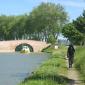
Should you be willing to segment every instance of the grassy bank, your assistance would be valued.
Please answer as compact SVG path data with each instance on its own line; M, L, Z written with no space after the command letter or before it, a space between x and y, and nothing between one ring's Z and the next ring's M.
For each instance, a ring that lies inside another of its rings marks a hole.
M76 53L75 57L76 55L75 60L75 66L80 73L83 79L85 80L85 47L78 47L77 46Z
M66 48L60 48L56 50L52 48L54 47L50 47L48 48L43 50L43 51L48 52L50 52L51 56L50 59L43 63L39 69L38 68L35 72L34 71L30 77L25 79L20 85L67 85L65 84L69 81L68 80L65 76L67 72L67 68L66 63L64 58L66 54L65 55L66 51Z

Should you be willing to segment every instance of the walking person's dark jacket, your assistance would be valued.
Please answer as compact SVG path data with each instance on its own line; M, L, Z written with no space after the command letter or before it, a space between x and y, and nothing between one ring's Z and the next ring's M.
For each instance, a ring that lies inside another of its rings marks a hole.
M74 49L73 45L69 45L67 52L67 56L69 61L69 68L72 67L73 62L74 58L75 49Z
M75 50L73 46L74 45L69 45L67 53L67 57L70 58L74 57Z

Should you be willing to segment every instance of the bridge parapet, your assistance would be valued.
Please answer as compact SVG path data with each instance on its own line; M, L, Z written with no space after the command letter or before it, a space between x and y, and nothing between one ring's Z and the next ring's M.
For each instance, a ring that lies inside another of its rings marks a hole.
M15 52L16 45L17 46L21 44L26 43L33 47L34 52L39 52L44 48L50 45L45 42L32 40L11 40L9 41L0 41L0 52Z

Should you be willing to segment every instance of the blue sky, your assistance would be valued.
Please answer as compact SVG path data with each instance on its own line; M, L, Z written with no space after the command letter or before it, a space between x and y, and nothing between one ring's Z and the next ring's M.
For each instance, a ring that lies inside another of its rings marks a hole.
M83 11L85 8L85 0L0 0L0 15L4 14L5 15L22 15L22 14L31 12L33 8L37 6L42 2L51 2L56 4L60 3L65 9L67 13L68 11L68 14L71 22L72 19L76 19L79 15L81 15Z

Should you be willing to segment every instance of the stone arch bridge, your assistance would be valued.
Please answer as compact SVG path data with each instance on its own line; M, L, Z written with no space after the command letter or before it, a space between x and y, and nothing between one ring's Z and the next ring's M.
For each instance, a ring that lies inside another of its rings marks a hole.
M30 45L33 49L34 52L39 52L44 48L50 45L45 42L32 40L11 40L9 41L0 41L0 52L15 52L15 50L18 45L26 43L26 44Z

